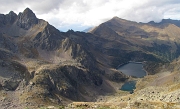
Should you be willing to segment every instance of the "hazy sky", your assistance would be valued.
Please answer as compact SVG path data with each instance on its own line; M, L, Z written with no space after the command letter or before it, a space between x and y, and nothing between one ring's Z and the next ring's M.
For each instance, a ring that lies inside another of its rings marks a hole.
M65 31L69 29L78 30L83 30L87 28L92 26L96 26L103 22L108 20L115 16L125 19L140 22L147 22L151 21L160 22L162 18L180 19L180 0L0 0L1 5L0 8L0 13L6 14L10 11L12 10L18 14L18 13L23 11L26 7L28 7L33 10L37 17L43 19L44 19L57 28L63 31Z

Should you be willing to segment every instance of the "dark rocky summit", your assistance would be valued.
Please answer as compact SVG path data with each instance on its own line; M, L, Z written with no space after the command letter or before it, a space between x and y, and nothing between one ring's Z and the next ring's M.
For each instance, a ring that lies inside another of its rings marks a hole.
M24 13L19 13L17 21L17 26L19 26L19 27L27 30L32 26L38 23L38 18L37 20L36 15L32 12L33 11L28 8L27 8L22 12Z

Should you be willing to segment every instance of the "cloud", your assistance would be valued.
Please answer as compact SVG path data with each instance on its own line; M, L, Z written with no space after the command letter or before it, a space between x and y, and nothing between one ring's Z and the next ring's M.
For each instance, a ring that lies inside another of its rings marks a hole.
M57 10L59 9L59 5L65 0L44 0L40 1L34 0L0 0L1 4L0 10L3 12L6 12L12 10L16 12L18 11L22 11L26 8L28 7L30 8L38 14L42 14L51 12L53 10Z
M153 21L157 22L161 21L161 19L165 18L180 19L180 14L179 16L180 8L180 1L178 0L123 0L45 0L41 1L33 0L26 1L28 0L10 0L6 1L4 0L0 0L1 4L0 11L2 13L7 13L11 10L15 11L16 13L20 11L22 12L26 7L28 7L32 9L36 14L39 18L47 20L51 24L58 28L63 29L64 26L64 30L69 27L69 29L74 28L78 30L78 28L80 29L84 27L93 26L99 25L99 24L108 20L115 16L129 20L140 22L148 22L153 20Z

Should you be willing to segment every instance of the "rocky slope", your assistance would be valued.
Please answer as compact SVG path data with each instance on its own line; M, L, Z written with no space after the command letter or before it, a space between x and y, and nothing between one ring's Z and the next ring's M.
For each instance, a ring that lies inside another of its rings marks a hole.
M35 14L28 8L21 13L17 14L12 11L8 14L0 14L0 63L0 73L1 99L1 104L0 102L2 108L20 108L31 107L31 108L45 105L59 105L66 104L72 101L95 101L98 95L103 95L115 92L114 88L110 84L107 79L105 75L105 71L99 67L97 60L91 51L91 43L84 36L94 37L90 34L88 35L84 33L78 33L71 31L64 33L61 32L45 21L37 18ZM120 82L126 80L127 77L119 71L114 69L109 70L119 75L118 79Z
M167 20L162 20L162 22L158 23L151 22L147 23L138 23L129 21L115 17L114 18L102 24L94 29L90 33L94 34L96 37L101 38L108 41L109 43L107 44L109 49L112 50L116 47L110 44L111 41L117 45L119 45L119 49L124 50L124 53L120 53L115 50L116 52L112 53L111 57L115 58L117 53L121 54L119 56L120 58L123 54L126 56L130 56L131 58L125 57L126 61L129 60L141 61L141 57L142 59L147 61L145 67L149 74L155 74L153 75L149 75L141 79L134 79L137 81L136 88L133 94L129 94L126 92L120 91L116 91L115 95L105 96L98 99L97 102L74 102L66 108L97 108L120 109L142 109L146 108L150 109L159 108L173 108L177 109L180 107L179 102L179 59L178 60L179 54L179 25L179 21ZM136 56L132 55L134 51L140 56ZM107 55L111 52L105 52L103 56ZM147 55L149 55L154 58L147 58ZM122 62L124 60L122 59L117 60ZM105 48L102 43L102 48ZM141 55L142 52L145 55Z
M0 107L5 108L26 108L24 107L34 108L52 105L56 106L69 104L74 101L92 101L90 102L98 101L103 96L110 94L115 94L117 91L120 95L119 98L127 94L126 92L118 91L123 82L131 78L128 77L121 72L116 70L117 66L125 63L129 61L147 61L146 67L145 67L149 74L154 74L161 71L163 65L168 65L169 62L179 56L179 29L177 21L165 20L158 24L151 22L146 24L133 22L125 20L115 17L92 30L91 33L77 32L70 30L67 32L61 32L44 20L37 18L33 11L28 8L21 13L17 14L12 11L5 15L0 13L0 94L1 92L0 101ZM141 91L147 95L144 90L148 86L146 83L150 83L155 84L150 80L157 79L154 75L152 79L150 75L146 77L149 79L139 80L139 84L144 83L137 87L137 93L135 92L132 96L136 98L138 97ZM126 107L127 101L116 105L122 104ZM108 98L109 99L103 101L115 101ZM166 93L165 89L162 93ZM171 102L166 100L163 102ZM158 98L161 99L162 95Z
M121 50L125 50L130 52L130 54L136 51L138 54L147 55L147 54L151 56L151 57L147 56L141 56L143 57L147 57L147 58L142 60L154 60L156 60L152 58L152 55L155 57L165 61L171 61L179 56L179 38L178 36L180 35L179 30L180 28L178 27L179 21L169 20L162 20L162 22L158 23L151 23L153 22L147 23L140 23L129 21L115 17L110 20L104 23L103 23L90 32L91 33L106 39L119 43L119 45L124 45L121 49ZM134 58L134 60L141 60L140 58Z
M179 109L180 107L180 103L179 105L180 99L180 92L179 94L180 88L179 90L180 86L179 76L180 78L179 67L180 62L178 58L177 60L175 60L169 64L163 65L158 73L154 75L150 75L146 76L145 77L140 79L136 79L137 83L136 88L132 94L126 93L128 92L119 91L113 95L107 96L105 96L101 98L96 102L74 102L70 104L69 104L67 108L73 109L74 108L95 108L99 109L103 108L112 109L153 109L157 108L162 109L170 109L174 108L175 109Z

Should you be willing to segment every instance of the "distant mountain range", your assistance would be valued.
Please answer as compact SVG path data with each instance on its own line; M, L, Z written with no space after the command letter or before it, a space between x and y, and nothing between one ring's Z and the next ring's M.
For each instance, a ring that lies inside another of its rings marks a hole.
M90 27L86 29L81 32L86 32L86 33L94 29L96 27Z
M106 22L105 22L94 28L90 28L85 32L89 31L88 33L82 32L75 32L72 30L65 32L61 32L44 20L37 18L33 11L27 8L21 13L17 14L12 11L5 15L0 13L0 84L1 92L6 92L8 96L5 100L1 100L0 104L7 104L11 102L11 106L24 107L29 107L34 108L40 106L67 104L73 101L96 101L98 96L110 93L114 93L118 90L113 83L120 84L130 78L116 69L118 66L131 61L147 61L146 69L149 74L153 74L157 73L158 66L160 64L168 63L179 57L180 53L180 20L163 19L159 24L152 21L148 23L138 23L115 17ZM153 68L152 65L157 65ZM4 108L8 107L4 105Z
M168 19L162 19L162 21L158 23L153 22L155 21L150 21L149 24L157 24L155 25L162 24L166 24L164 23L168 24L167 23L176 25L176 26L180 27L180 20L176 20Z

